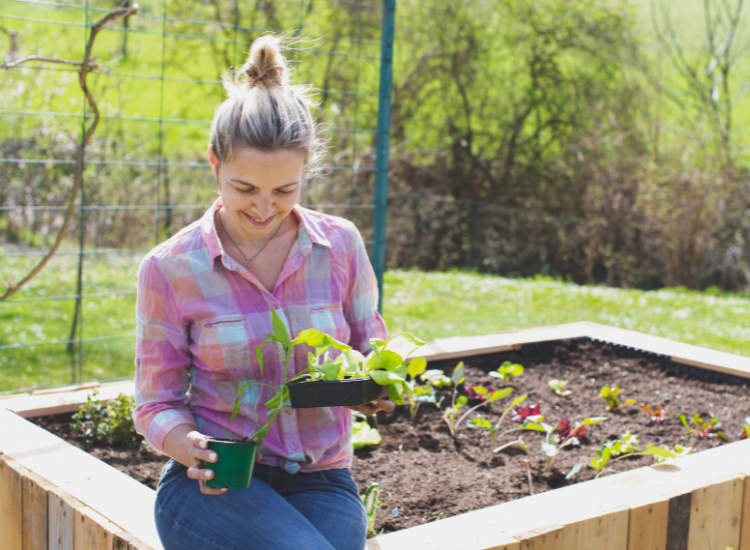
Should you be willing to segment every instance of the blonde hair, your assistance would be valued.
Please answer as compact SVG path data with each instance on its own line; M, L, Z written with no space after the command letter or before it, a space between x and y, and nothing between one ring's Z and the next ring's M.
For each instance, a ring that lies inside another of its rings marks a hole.
M312 104L310 88L306 86L289 84L289 67L281 52L283 45L282 38L271 35L264 35L253 42L247 61L233 76L229 73L223 74L222 83L229 97L216 108L211 128L210 146L221 163L231 158L233 149L245 147L270 152L281 149L301 151L305 156L306 169L311 170L316 168L324 150L323 141L317 136L317 128L310 111Z

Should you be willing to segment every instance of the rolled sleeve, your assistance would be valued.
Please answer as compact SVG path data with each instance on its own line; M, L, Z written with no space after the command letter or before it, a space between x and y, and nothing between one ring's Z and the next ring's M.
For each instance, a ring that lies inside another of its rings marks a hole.
M378 298L378 291L377 280L365 248L364 243L358 231L354 228L354 235L352 255L348 276L347 297L344 307L344 314L351 331L349 345L363 353L370 351L369 338L387 338L387 330L384 322L377 310Z
M162 451L164 438L177 425L186 423L197 426L189 407L188 389L190 384L188 371L191 361L188 346L187 328L182 319L170 287L155 257L147 256L142 262L139 274L136 313L137 330L136 353L135 408L133 414L136 429L157 450Z

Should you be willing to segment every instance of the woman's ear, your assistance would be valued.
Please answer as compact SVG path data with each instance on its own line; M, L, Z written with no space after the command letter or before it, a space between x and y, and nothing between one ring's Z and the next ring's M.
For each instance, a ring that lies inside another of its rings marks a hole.
M218 181L219 175L220 162L218 157L213 150L211 144L208 147L208 159L211 169Z

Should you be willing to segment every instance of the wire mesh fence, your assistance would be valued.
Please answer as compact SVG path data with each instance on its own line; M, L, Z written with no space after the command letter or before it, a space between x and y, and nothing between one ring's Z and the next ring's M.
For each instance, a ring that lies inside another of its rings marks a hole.
M294 79L314 86L319 104L315 111L331 150L323 177L303 182L302 205L352 219L360 228L382 277L384 232L385 193L376 194L376 179L383 185L387 171L387 134L389 77L384 78L392 45L394 0L377 3L326 0L250 1L146 0L139 3L139 12L110 25L98 35L93 51L99 64L87 80L101 113L100 125L85 152L82 186L65 241L41 273L0 306L0 391L133 375L135 285L138 263L146 251L200 217L216 196L206 153L212 111L224 97L220 79L222 72L243 63L253 39L270 31L301 39L287 55L293 59ZM3 72L0 115L0 278L12 282L25 275L49 250L61 226L73 186L76 156L83 129L93 116L78 81L78 68L59 63L29 62ZM119 5L108 1L1 0L0 5L0 50L6 64L31 55L54 59L81 60L92 25Z

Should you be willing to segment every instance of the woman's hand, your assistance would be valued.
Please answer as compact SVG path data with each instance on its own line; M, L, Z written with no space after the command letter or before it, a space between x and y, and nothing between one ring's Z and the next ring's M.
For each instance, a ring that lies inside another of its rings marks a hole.
M379 411L389 412L388 413L393 411L395 407L395 403L394 403L388 399L378 399L365 404L356 406L349 406L348 408L369 416L375 415Z
M187 434L186 438L190 446L189 453L198 463L188 468L187 473L188 477L199 481L201 494L216 495L222 494L227 491L227 488L213 488L205 485L205 480L213 478L215 474L213 470L203 468L205 462L209 462L214 463L218 461L218 456L215 451L208 449L208 442L206 436L196 431L192 431ZM261 458L261 454L256 454L256 461Z

